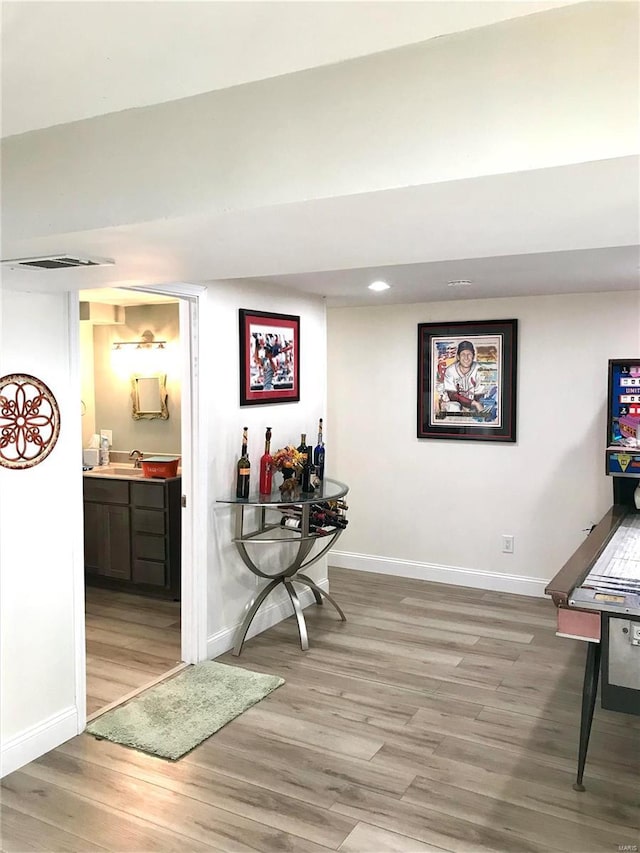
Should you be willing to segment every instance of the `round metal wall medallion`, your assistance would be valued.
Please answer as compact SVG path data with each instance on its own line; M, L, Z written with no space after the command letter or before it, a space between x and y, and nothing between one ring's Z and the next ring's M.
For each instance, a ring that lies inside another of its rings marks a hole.
M51 452L57 441L60 428L60 414L57 402L49 388L39 378L26 374L10 374L0 377L0 466L17 469L33 467L43 461Z

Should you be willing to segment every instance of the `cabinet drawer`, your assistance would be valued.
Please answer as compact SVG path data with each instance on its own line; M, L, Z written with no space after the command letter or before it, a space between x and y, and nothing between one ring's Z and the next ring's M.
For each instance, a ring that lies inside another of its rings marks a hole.
M157 508L161 509L165 507L165 491L164 484L136 482L131 484L131 503L135 506Z
M96 478L85 477L83 480L83 491L85 500L103 503L125 504L129 504L129 485L128 481L118 480L111 480L104 478Z
M134 535L134 554L135 558L149 559L154 560L164 560L166 556L165 541L164 537L160 536L140 534Z
M132 528L134 532L151 533L162 535L165 533L165 514L161 511L132 508Z
M165 564L160 562L154 562L136 559L133 566L133 579L134 583L143 584L147 584L160 587L166 586L166 571Z

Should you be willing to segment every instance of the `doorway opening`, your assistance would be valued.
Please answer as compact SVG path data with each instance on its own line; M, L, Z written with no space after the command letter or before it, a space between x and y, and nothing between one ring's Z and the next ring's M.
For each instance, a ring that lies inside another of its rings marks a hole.
M85 604L84 647L76 651L87 665L80 682L86 683L86 715L91 719L187 665L206 657L206 619L195 602L203 599L203 571L194 571L194 531L198 507L191 473L198 450L197 362L198 292L204 288L176 285L149 292L129 289L95 290L80 292L81 316L90 321L80 326L80 362L82 385L83 443L83 467L94 469L83 473ZM175 475L148 479L136 464L139 458L180 459L183 467ZM146 396L142 408L135 406L135 377L160 377L152 390L165 389L164 405L155 406ZM91 445L106 439L110 443L107 469Z

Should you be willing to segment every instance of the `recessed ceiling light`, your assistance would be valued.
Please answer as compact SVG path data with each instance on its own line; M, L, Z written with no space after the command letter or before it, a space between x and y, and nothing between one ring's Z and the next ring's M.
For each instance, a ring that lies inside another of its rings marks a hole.
M472 285L472 280L452 280L447 282L447 286L452 287L463 287Z
M377 292L386 290L390 288L390 285L385 282L381 280L379 280L371 283L367 288L373 291L377 291Z

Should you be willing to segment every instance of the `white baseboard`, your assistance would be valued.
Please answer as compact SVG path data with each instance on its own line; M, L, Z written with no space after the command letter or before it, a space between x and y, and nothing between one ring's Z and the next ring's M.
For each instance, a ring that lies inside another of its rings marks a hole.
M546 579L474 570L428 563L417 562L335 550L330 550L328 557L329 565L336 567L441 583L522 595L544 597L544 589L550 581Z
M254 618L247 634L246 640L293 615L293 611L291 601L286 593L274 590ZM213 659L232 649L235 641L235 635L242 621L242 618L236 625L223 629L207 639L207 659ZM312 592L308 587L301 590L298 586L297 591L302 608L306 608L311 604L316 603ZM316 581L317 586L328 592L328 579Z
M78 712L76 706L71 706L31 728L20 733L3 744L0 759L0 779L53 749L78 734Z

